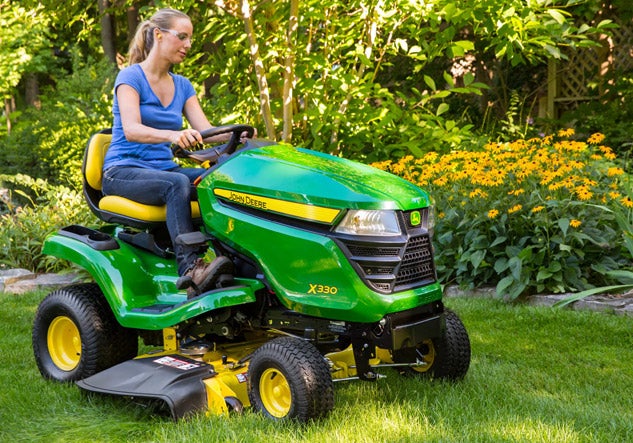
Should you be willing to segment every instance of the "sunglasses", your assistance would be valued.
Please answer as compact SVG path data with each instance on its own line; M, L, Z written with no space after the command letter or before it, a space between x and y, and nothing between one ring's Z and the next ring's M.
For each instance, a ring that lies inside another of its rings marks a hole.
M190 43L193 43L193 40L191 36L190 36L186 33L182 32L178 32L172 29L158 28L160 31L169 33L178 38L179 40L185 42L183 41L189 40Z

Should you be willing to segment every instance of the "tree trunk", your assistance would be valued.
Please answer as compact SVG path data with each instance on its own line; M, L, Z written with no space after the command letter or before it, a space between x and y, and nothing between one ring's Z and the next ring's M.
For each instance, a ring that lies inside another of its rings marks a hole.
M250 5L248 0L242 0L241 7L242 17L244 21L245 29L249 42L251 59L254 66L257 78L260 95L261 112L265 125L267 138L273 140L277 140L270 104L270 95L264 67L259 51L252 18Z
M218 42L206 41L203 44L203 51L204 55L201 59L201 63L207 63L207 58L208 60L210 54L216 53L223 43L222 39ZM219 75L215 74L204 79L204 98L211 98L211 91L214 86L220 81Z
M109 11L111 4L110 0L98 0L101 28L101 41L105 56L114 64L116 61L116 49L115 38L114 21L112 15Z
M10 116L13 111L15 111L15 101L13 95L12 97L6 98L4 100L4 104L6 120L7 128L7 134L10 134L12 127Z
M295 59L294 54L295 49L294 42L298 26L299 0L290 0L290 13L287 37L286 42L286 47L287 53L285 59L283 97L283 125L282 140L285 142L290 142L292 137L293 119L293 105L294 107L293 92L295 79L294 70Z
M41 104L39 98L39 84L38 79L36 74L32 73L26 75L25 80L25 100L27 105L37 107L35 108L39 109Z
M139 23L139 18L138 3L135 3L128 7L126 11L127 23L127 41L130 43L135 34L136 30Z

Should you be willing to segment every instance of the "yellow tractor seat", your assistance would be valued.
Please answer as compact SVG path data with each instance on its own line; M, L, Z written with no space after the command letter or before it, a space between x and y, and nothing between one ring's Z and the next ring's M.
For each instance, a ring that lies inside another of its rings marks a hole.
M166 205L157 206L144 204L119 196L103 195L102 190L102 171L104 158L112 138L111 129L105 129L93 135L90 139L86 148L82 170L84 185L84 195L90 208L98 218L108 223L117 223L137 228L144 229L164 225L166 218ZM192 217L195 219L201 217L198 202L192 200L191 205Z

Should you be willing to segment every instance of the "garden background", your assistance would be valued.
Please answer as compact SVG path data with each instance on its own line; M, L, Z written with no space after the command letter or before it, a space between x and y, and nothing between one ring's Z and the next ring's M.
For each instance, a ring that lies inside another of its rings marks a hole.
M41 255L41 245L46 234L67 224L98 224L83 203L79 171L85 144L92 133L109 126L113 79L125 62L126 48L138 22L159 7L169 6L188 12L195 26L193 47L186 61L173 69L192 79L211 121L217 125L237 122L255 125L261 136L361 161L394 172L430 191L436 203L435 250L440 281L465 287L497 286L498 296L511 299L537 293L579 292L596 287L626 287L632 283L631 263L633 252L630 166L633 77L630 48L624 51L617 38L630 30L633 5L625 0L483 0L476 2L440 0L418 1L231 1L75 1L61 9L51 0L0 1L0 88L4 101L0 139L0 267L23 267L37 272L62 270L69 265ZM556 86L573 71L583 93L565 101ZM596 63L583 63L580 76L578 66L591 54Z

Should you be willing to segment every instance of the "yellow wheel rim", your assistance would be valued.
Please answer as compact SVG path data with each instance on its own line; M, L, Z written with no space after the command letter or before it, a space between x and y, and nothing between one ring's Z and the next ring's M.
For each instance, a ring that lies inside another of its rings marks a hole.
M292 397L290 387L286 378L278 369L270 368L264 371L260 378L259 389L262 403L266 410L274 417L279 418L286 416L290 410L292 402Z
M418 357L424 364L419 366L413 366L412 368L417 372L422 372L420 373L427 372L431 368L436 357L435 349L433 343L431 339L425 339L422 343L418 348L423 347L429 350L424 354L423 354L422 358Z
M80 362L81 354L81 337L78 329L73 320L65 316L59 316L52 321L48 329L47 340L48 350L52 360L55 365L62 370L66 371L70 371L76 368Z

